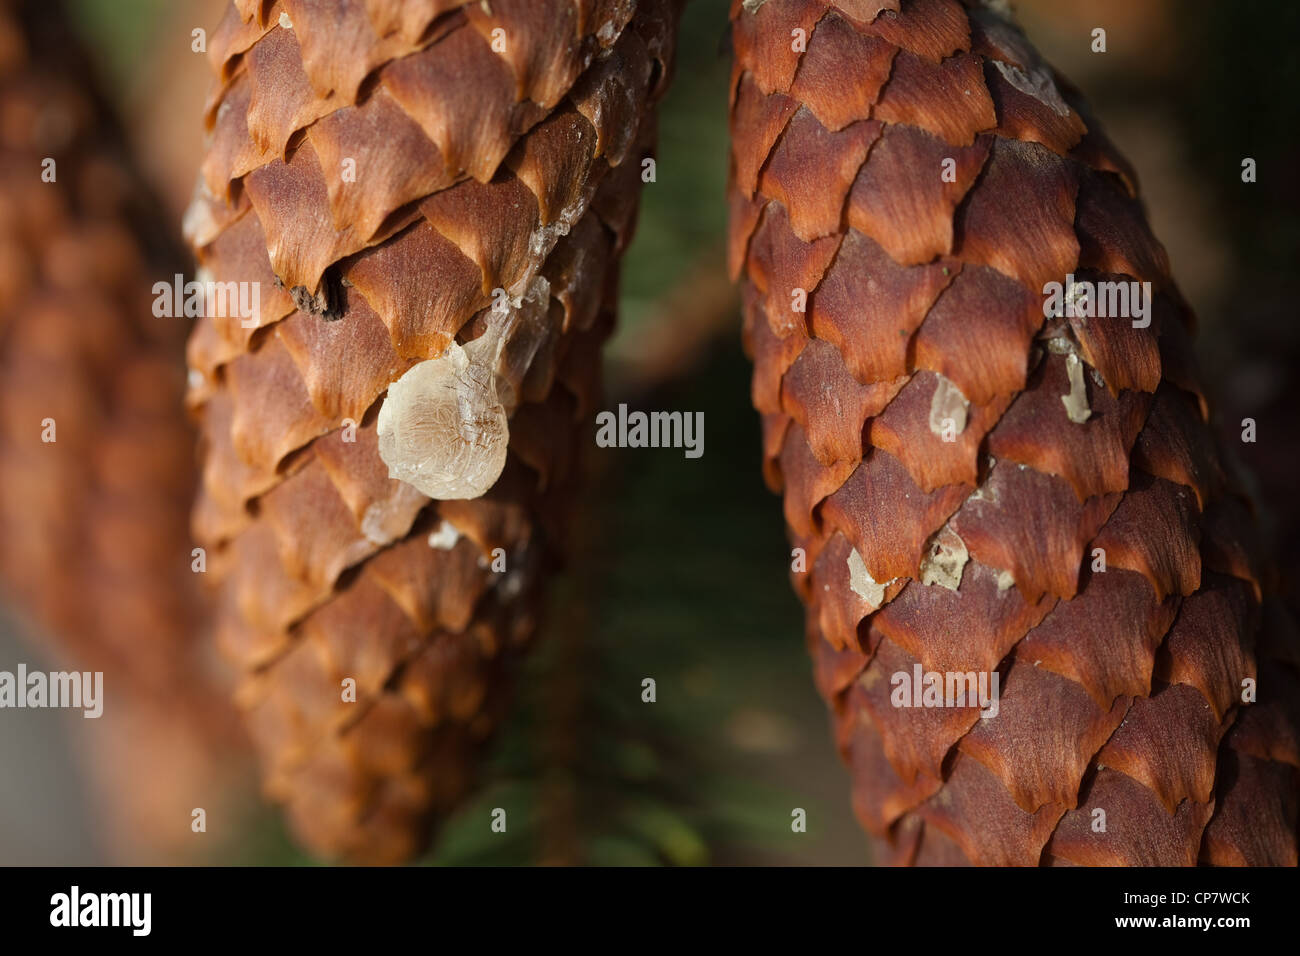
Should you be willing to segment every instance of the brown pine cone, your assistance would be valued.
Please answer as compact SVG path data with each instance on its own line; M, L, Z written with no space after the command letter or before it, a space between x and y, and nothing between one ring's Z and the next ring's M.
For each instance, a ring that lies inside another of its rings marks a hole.
M192 406L202 426L204 469L195 525L220 588L219 641L246 674L239 700L261 752L268 794L286 804L296 833L315 852L371 863L405 860L426 846L433 821L465 794L476 753L504 705L504 665L536 627L542 571L558 549L582 424L597 401L600 346L612 323L619 255L630 237L643 166L654 139L653 105L666 83L677 11L674 0L436 0L402 3L391 0L237 0L209 44L218 79L207 110L211 141L185 228L203 267L198 278L260 288L260 315L201 318L189 344Z
M228 757L237 735L201 639L201 594L192 571L188 513L196 479L191 431L184 412L184 320L154 316L152 284L177 272L185 254L158 229L156 210L133 168L111 114L57 4L8 0L0 4L0 487L0 573L10 602L49 642L53 665L103 673L104 715L81 726L77 741L100 770L113 841L130 851L123 859L158 861L157 850L195 849L190 812L197 805L212 811L217 792L213 762Z
M734 0L730 260L744 280L746 346L754 359L753 400L763 419L765 475L783 495L790 536L807 557L792 579L807 608L807 638L853 779L855 811L890 862L919 864L1295 864L1300 726L1297 640L1285 614L1266 600L1250 511L1216 452L1190 347L1191 312L1172 281L1165 251L1149 232L1132 170L1104 136L1082 98L990 3L931 0ZM1149 323L1045 306L1048 283L1151 282ZM998 707L927 707L921 689L932 672L959 703L951 673L984 680Z

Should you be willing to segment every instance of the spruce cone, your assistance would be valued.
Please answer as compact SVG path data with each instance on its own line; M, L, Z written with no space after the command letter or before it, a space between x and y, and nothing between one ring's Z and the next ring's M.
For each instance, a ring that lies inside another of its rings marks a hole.
M57 666L104 673L104 717L85 723L78 738L103 775L115 838L131 859L159 862L153 851L194 847L190 810L214 805L213 762L235 741L223 694L213 689L200 636L201 596L192 573L187 516L196 480L192 432L184 416L184 320L154 317L152 284L175 271L185 254L156 232L156 210L134 173L107 105L95 94L95 80L56 3L7 1L0 4L0 459L0 575L12 604L54 643L49 649Z
M1215 449L1188 338L1193 317L1144 218L1133 171L1105 137L1080 96L989 3L930 0L733 0L731 269L744 277L746 347L754 359L753 400L763 419L765 476L784 496L786 524L808 563L792 580L807 609L807 635L819 686L834 710L839 747L853 774L855 812L890 862L1085 865L1295 864L1300 727L1297 642L1284 614L1268 602L1249 509ZM1075 281L1150 281L1155 299L1149 328L1123 318L1045 316L1045 284ZM908 709L897 692L920 669L999 676L999 713L982 719L979 706Z
M207 110L210 144L186 227L207 281L257 283L260 316L204 316L189 341L190 400L203 429L203 480L194 522L220 589L219 641L246 674L239 698L263 759L267 793L286 804L299 838L318 853L372 863L405 860L426 845L434 818L454 805L469 785L474 755L502 709L504 664L536 626L541 572L558 547L580 430L597 400L599 348L612 323L618 256L630 237L642 167L653 141L653 106L667 79L676 14L673 0L423 0L237 0L209 45L218 80ZM355 702L344 699L347 679L355 680Z

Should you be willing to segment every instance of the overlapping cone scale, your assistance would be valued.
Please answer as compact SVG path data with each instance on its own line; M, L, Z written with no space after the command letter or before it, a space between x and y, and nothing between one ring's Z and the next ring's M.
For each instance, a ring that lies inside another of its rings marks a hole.
M540 573L560 536L579 426L597 399L599 346L612 324L618 256L630 237L644 161L654 144L653 106L667 79L677 10L672 0L421 0L278 0L234 3L208 46L217 78L205 115L211 138L185 225L206 281L258 283L259 315L204 315L189 340L190 399L203 433L203 483L193 521L220 587L219 640L247 674L239 698L262 754L267 791L286 804L298 835L319 854L373 862L405 860L426 845L432 821L461 797L471 778L473 755L500 715L505 660L534 630ZM486 335L501 335L498 363L478 366L511 418L505 471L480 498L434 501L391 474L380 454L376 420L387 388L408 370Z
M911 864L1184 865L1295 864L1300 756L1300 659L1293 623L1268 596L1249 509L1215 448L1188 338L1193 319L1141 209L1134 172L1101 131L1078 92L1052 70L994 6L954 0L734 0L729 264L744 284L746 346L754 361L753 400L762 417L765 475L783 496L790 537L807 561L791 578L807 609L807 639L853 781L853 807L887 862ZM1150 282L1150 320L1047 313L1048 283ZM998 675L997 715L976 706L908 707L894 693L919 673Z

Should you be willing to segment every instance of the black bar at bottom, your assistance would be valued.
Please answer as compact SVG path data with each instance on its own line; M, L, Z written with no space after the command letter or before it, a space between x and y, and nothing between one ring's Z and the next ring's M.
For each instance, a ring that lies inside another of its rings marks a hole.
M1113 870L1027 870L744 869L538 872L524 869L190 868L0 868L0 930L6 949L22 940L135 943L147 940L204 945L289 942L297 951L316 942L336 949L350 940L369 946L406 937L439 945L481 945L496 950L514 935L534 946L590 941L617 948L630 939L674 947L703 937L720 937L732 944L752 938L769 945L792 934L812 949L842 936L861 945L940 942L945 948L968 941L1047 931L1039 940L1185 941L1190 933L1226 946L1256 931L1290 933L1297 921L1295 869Z

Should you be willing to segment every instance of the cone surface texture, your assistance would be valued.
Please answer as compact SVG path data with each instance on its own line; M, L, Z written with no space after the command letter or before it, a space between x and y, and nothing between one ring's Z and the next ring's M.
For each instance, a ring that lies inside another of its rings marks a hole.
M238 0L208 47L218 78L206 112L211 140L185 227L206 281L259 289L257 307L207 309L189 342L190 402L203 428L203 480L194 520L220 591L219 642L246 675L238 696L263 759L267 791L285 804L299 837L319 854L371 862L406 860L426 846L433 821L467 791L476 752L500 716L506 660L535 630L541 573L558 545L578 447L597 400L600 346L613 321L618 257L629 238L654 128L652 108L667 78L677 8L667 0L411 0Z
M817 684L832 708L838 746L852 774L854 810L886 862L923 865L1295 865L1299 753L1300 657L1290 619L1269 601L1250 510L1216 451L1190 345L1191 314L1144 216L1133 171L1104 136L1079 93L1044 63L1017 28L988 6L951 0L735 0L729 262L743 282L746 347L754 361L752 399L762 418L765 477L779 491L796 556L792 580L804 604ZM1090 310L1074 283L1151 283L1147 311ZM1066 288L1060 308L1049 305L1051 282Z
M159 862L153 851L192 840L189 815L200 791L211 806L217 797L209 763L234 738L224 694L214 689L201 634L201 592L192 571L188 514L196 480L192 432L183 410L185 319L154 314L152 284L176 272L184 252L156 230L157 212L124 151L123 141L58 3L0 2L0 487L0 575L4 594L28 630L41 637L50 666L102 673L107 698L102 720L77 738L102 771L107 829L129 833L130 859Z

